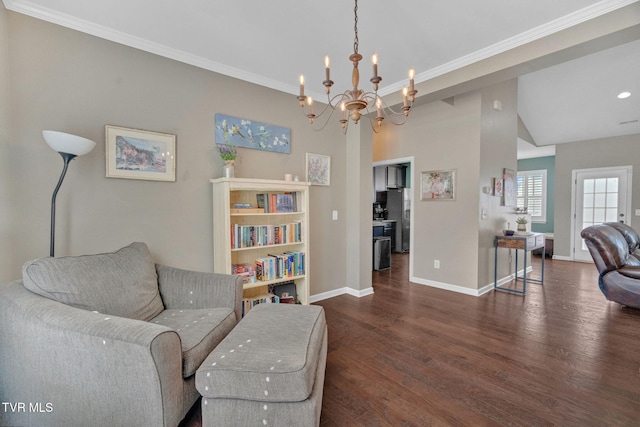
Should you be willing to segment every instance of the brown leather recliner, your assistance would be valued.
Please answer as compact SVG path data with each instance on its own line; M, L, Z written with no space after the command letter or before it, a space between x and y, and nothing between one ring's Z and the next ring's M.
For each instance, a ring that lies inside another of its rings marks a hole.
M598 224L586 228L580 233L584 239L596 266L599 272L599 287L607 299L629 307L640 308L640 260L631 254L632 245L618 229L610 224Z
M629 253L640 259L640 236L637 231L630 226L624 223L618 222L608 222L603 224L610 226L614 228L621 233L627 242L629 247Z

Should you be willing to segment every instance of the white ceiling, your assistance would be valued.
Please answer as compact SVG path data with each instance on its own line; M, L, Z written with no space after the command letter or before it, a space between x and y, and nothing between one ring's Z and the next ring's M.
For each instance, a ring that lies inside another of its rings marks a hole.
M311 1L307 0L235 1L192 0L188 2L141 0L88 1L84 0L3 0L8 9L220 73L296 95L299 75L305 74L307 94L323 100L324 54L331 56L331 78L336 82L331 92L338 93L349 88L352 66L347 57L353 52L354 26L353 2L341 0ZM634 0L483 0L432 1L406 0L398 2L367 0L359 2L358 13L359 51L365 58L360 65L361 86L367 86L371 69L369 57L375 52L379 57L379 74L383 77L380 92L383 96L397 91L407 84L407 69L415 67L417 83L489 57L638 1ZM520 77L518 110L537 146L640 132L640 123L618 124L640 119L640 41L625 45ZM621 101L614 97L623 89L632 92L631 98Z

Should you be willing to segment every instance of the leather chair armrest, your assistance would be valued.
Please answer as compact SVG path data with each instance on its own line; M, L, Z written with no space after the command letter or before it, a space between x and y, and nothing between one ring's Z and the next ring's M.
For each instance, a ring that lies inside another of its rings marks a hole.
M640 266L625 266L617 270L620 274L633 279L640 279Z

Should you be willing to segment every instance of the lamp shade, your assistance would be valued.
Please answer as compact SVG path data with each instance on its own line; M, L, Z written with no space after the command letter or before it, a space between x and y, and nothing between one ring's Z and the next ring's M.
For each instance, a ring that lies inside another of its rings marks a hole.
M94 141L78 136L61 132L48 130L44 130L42 133L47 144L54 150L60 153L65 153L80 156L84 155L92 151L96 144Z

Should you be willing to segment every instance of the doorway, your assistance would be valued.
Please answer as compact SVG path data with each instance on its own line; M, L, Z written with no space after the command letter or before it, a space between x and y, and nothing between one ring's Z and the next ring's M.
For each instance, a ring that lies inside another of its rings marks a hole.
M583 229L591 225L617 221L630 224L632 166L573 170L573 213L572 226L573 260L578 261L591 262L592 258L580 234Z
M411 172L410 182L411 180L411 188L406 190L412 192L408 202L409 208L409 224L414 224L414 212L415 188L414 182L415 172L414 163L415 159L412 155L411 157L397 158L379 161L372 163L372 170L373 172L377 166L386 166L402 164L409 164L409 169ZM414 259L413 257L414 227L409 227L409 277L413 277L413 263ZM373 201L375 202L375 173L373 174L374 184L374 197Z

